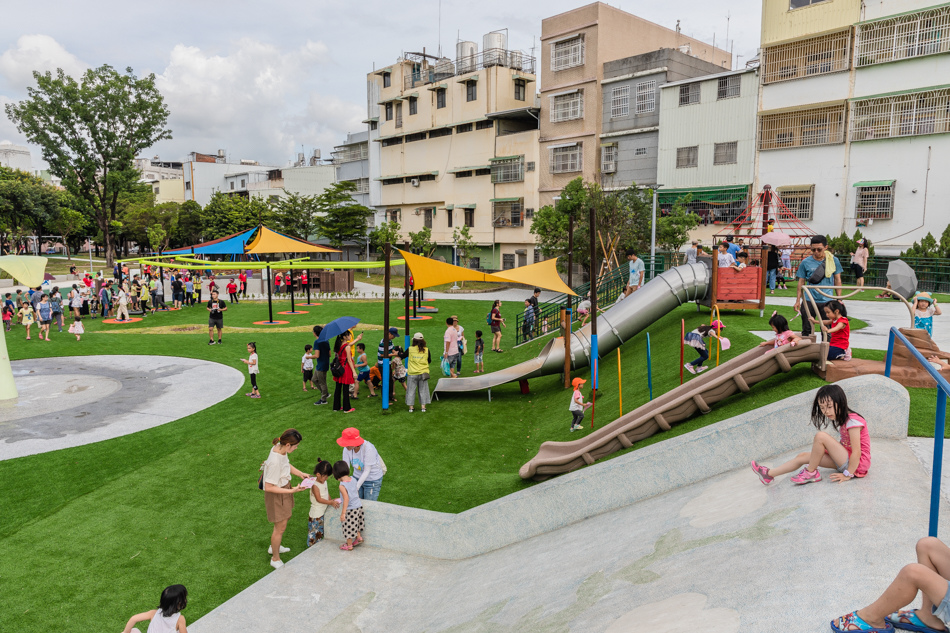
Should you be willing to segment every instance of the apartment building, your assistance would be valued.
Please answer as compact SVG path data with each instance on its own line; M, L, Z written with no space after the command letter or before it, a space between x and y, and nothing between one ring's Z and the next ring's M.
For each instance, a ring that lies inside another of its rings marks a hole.
M763 3L761 87L758 118L757 187L770 183L788 207L817 232L835 235L860 229L882 253L898 252L930 232L939 236L948 224L945 201L950 193L950 180L933 177L950 169L950 90L946 79L950 74L950 6L910 0L880 0L865 3L860 0L771 0Z
M722 72L721 67L675 49L664 48L656 51L608 62L604 66L604 77L601 82L602 100L602 131L600 135L601 169L601 184L607 190L621 189L634 185L653 185L657 183L657 166L660 130L661 106L660 87L671 82Z
M356 187L353 196L357 203L370 208L370 189L369 130L356 133L348 133L345 143L334 147L332 154L332 162L335 167L335 182L350 182ZM373 218L369 225L374 226Z
M534 89L536 80L534 59L520 51L507 49L506 34L498 32L485 35L481 53L475 41L458 42L455 60L421 53L406 53L396 63L369 73L370 93L377 95L378 121L369 120L371 139L377 122L379 154L379 175L371 178L381 184L379 206L385 210L384 220L399 222L403 238L428 226L440 255L452 260L455 229L467 225L479 249L460 265L486 269L507 269L538 261L529 229L538 197L538 111ZM369 167L373 170L373 149Z
M681 196L692 195L688 208L700 216L704 224L727 223L736 219L747 207L754 178L755 138L759 83L757 69L751 68L666 83L661 87L658 140L658 204L663 209L670 208Z
M182 163L184 199L194 201L205 207L215 192L230 192L239 187L243 176L244 188L246 188L251 179L250 174L256 174L255 178L267 179L267 172L276 168L275 166L261 166L256 161L242 160L236 164L227 162L225 150L219 150L216 155L204 154L196 152L190 153L188 159Z
M603 86L605 63L666 48L676 49L723 69L731 69L731 57L727 52L668 28L650 22L611 6L598 2L542 20L540 97L543 111L540 122L540 205L550 205L555 195L569 182L580 176L589 181L599 181L601 170L600 134L603 128Z

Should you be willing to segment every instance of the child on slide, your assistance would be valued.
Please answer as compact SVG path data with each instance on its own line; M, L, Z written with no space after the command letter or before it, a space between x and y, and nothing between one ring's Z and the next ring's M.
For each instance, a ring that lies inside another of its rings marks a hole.
M812 404L811 420L817 429L810 452L803 452L784 464L771 469L752 460L751 467L765 486L772 483L775 477L802 468L799 472L790 478L792 483L800 485L821 481L819 466L836 470L830 477L832 482L841 482L866 476L871 462L869 436L866 420L859 414L850 409L844 391L836 384L820 387ZM821 430L830 422L839 434L840 440Z
M711 336L719 338L721 331L726 326L717 320L709 325L702 325L685 335L684 342L686 345L694 347L699 355L695 360L685 364L684 366L691 374L697 374L708 369L704 364L709 357L709 353L706 347L705 339Z
M845 305L836 299L825 303L824 310L826 318L822 321L827 328L830 338L827 360L832 361L839 359L850 360L850 326ZM814 323L815 319L809 315L810 320Z
M776 348L786 345L793 346L802 338L799 335L790 330L787 319L783 316L774 312L768 323L776 334L775 339L763 341L759 346L766 347L770 346Z

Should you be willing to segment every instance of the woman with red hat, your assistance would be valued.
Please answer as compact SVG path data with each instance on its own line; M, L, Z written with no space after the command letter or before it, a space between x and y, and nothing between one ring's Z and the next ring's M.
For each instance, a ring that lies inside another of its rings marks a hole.
M378 451L374 445L360 436L359 430L355 428L348 428L343 430L340 438L336 440L339 445L344 448L342 458L352 469L353 476L356 480L356 488L359 498L376 501L379 497L383 477L386 471L385 465Z

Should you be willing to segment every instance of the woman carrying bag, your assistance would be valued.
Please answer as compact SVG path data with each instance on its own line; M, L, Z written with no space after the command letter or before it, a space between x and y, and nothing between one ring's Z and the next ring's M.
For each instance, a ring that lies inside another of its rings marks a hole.
M426 412L426 407L431 401L429 386L429 366L431 362L431 354L421 333L417 332L413 337L411 344L407 350L399 353L399 357L404 359L408 358L408 373L406 401L410 413L414 412L415 395L418 390L422 413Z
M335 357L330 366L331 373L336 384L333 399L333 410L351 414L355 410L350 403L349 389L355 382L356 370L350 348L351 343L358 342L362 337L362 333L353 341L351 332L347 331L337 337L334 344Z

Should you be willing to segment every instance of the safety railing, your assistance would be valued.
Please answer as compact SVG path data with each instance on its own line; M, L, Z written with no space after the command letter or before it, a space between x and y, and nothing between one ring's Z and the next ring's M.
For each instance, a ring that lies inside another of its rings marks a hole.
M947 396L950 392L950 384L910 342L896 327L890 327L889 339L885 368L885 376L890 377L896 340L901 342L915 359L934 380L937 386L937 401L934 425L934 446L932 468L931 501L929 523L929 536L936 537L938 533L938 526L944 438L945 434Z

